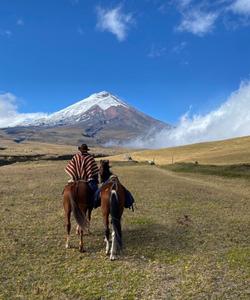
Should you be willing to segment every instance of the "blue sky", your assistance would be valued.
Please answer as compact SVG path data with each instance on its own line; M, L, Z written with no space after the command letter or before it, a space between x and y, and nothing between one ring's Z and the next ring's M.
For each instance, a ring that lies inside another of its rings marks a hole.
M119 1L59 0L42 1L26 0L1 0L0 5L0 94L11 93L15 97L11 100L19 113L44 112L52 112L63 108L95 92L107 90L119 96L137 108L159 119L175 124L181 116L190 109L192 113L206 114L224 103L232 92L238 89L241 82L249 79L250 63L250 0L217 0L211 1L179 0L165 1L161 0Z

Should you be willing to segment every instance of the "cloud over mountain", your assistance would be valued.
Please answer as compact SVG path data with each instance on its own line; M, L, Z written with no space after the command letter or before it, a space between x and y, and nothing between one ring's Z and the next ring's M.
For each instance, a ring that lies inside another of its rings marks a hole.
M17 97L11 93L3 93L1 94L0 95L0 128L11 126L14 126L19 124L25 120L32 120L46 116L46 114L42 113L18 113Z
M194 143L206 141L210 141L250 135L250 81L242 82L238 90L232 93L226 101L218 108L205 115L193 115L185 114L180 120L179 124L175 127L171 129L157 130L151 132L146 136L144 135L140 138L134 139L130 142L126 142L126 146L134 147L153 148L157 148L174 146ZM14 126L23 122L23 124L36 124L39 120L51 122L57 120L57 116L62 117L61 122L65 119L66 123L66 112L71 113L74 108L78 105L87 105L89 101L78 102L71 107L56 113L49 115L42 113L32 113L34 114L19 113L17 107L17 98L11 93L0 94L0 127ZM103 91L102 93L91 96L93 99L102 99L102 97L109 99ZM78 119L78 115L74 113L73 115ZM111 104L105 100L109 104L114 106L113 101ZM123 103L119 104L122 108Z
M178 125L173 130L164 130L156 134L150 140L140 139L132 142L127 146L140 147L150 147L151 144L155 148L175 146L200 142L217 140L249 135L250 135L250 81L242 83L237 91L233 92L227 100L218 108L205 115L198 115L190 116L186 114L182 117Z

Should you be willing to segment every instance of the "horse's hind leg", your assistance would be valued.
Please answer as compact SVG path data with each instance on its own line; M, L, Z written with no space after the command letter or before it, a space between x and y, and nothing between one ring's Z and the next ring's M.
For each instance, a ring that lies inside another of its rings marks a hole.
M116 235L114 229L112 229L112 242L110 254L110 260L115 260L117 255L117 244Z
M110 260L115 260L117 259L117 255L122 251L122 238L121 225L120 220L116 220L112 222L112 242L110 254Z
M79 225L76 225L76 235L80 235L80 229Z
M91 216L92 210L90 207L87 211L88 221L89 222L87 230L87 234L91 235L89 234L91 234L90 227Z
M105 235L106 249L106 255L109 255L110 251L110 243L109 239L110 235L110 230L108 226L105 230Z
M80 229L80 236L79 251L81 252L85 252L85 250L83 244L83 230Z
M104 240L106 243L106 255L109 255L110 251L110 243L109 238L110 240L110 234L109 223L108 216L105 216L104 220L105 232L105 236Z
M65 210L65 221L67 222L65 222L67 234L66 241L66 246L65 244L66 249L70 248L69 239L70 239L71 223L70 221L71 211L69 208L66 212Z
M91 217L92 209L90 208L87 210L88 218L89 224L91 220Z

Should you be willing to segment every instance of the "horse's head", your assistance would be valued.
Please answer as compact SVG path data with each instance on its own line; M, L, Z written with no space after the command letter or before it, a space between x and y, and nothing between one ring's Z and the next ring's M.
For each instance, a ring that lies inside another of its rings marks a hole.
M100 162L100 166L99 171L101 179L101 182L103 182L107 181L112 174L112 172L110 170L111 166L109 164L109 160L101 160Z

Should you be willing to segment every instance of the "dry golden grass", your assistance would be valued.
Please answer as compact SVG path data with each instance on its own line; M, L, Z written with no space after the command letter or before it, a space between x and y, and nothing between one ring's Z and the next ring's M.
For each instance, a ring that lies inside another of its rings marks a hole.
M154 160L156 164L161 165L172 164L172 162L192 162L197 161L202 164L229 164L250 163L250 137L241 137L243 138L238 138L227 140L212 142L195 144L191 145L170 148L155 150L149 150L134 152L130 152L130 154L134 160L143 161ZM111 158L112 161L119 161L124 160L125 155L118 155Z
M250 188L248 180L204 175L175 173L152 166L140 165L123 166L114 164L113 170L134 195L137 202L136 212L125 211L123 221L124 245L124 254L119 261L112 262L106 257L103 240L103 228L100 209L95 210L93 214L92 230L93 234L85 238L87 253L81 253L75 248L65 250L61 192L67 178L63 171L66 162L61 161L53 162L44 161L21 163L0 167L1 184L0 189L1 204L0 209L1 216L0 221L0 299L65 299L102 300L137 299L144 300L179 299L249 299L250 243L249 239L250 221ZM72 234L72 245L77 246L79 238Z
M74 146L70 145L64 145L47 143L39 142L26 141L21 143L15 143L12 139L2 138L0 140L0 147L7 149L0 150L0 155L10 155L8 156L17 155L21 155L25 156L32 155L46 155L50 156L74 154L77 150L78 145ZM119 148L90 147L92 153L100 153L108 155L114 155L128 151L127 149Z

